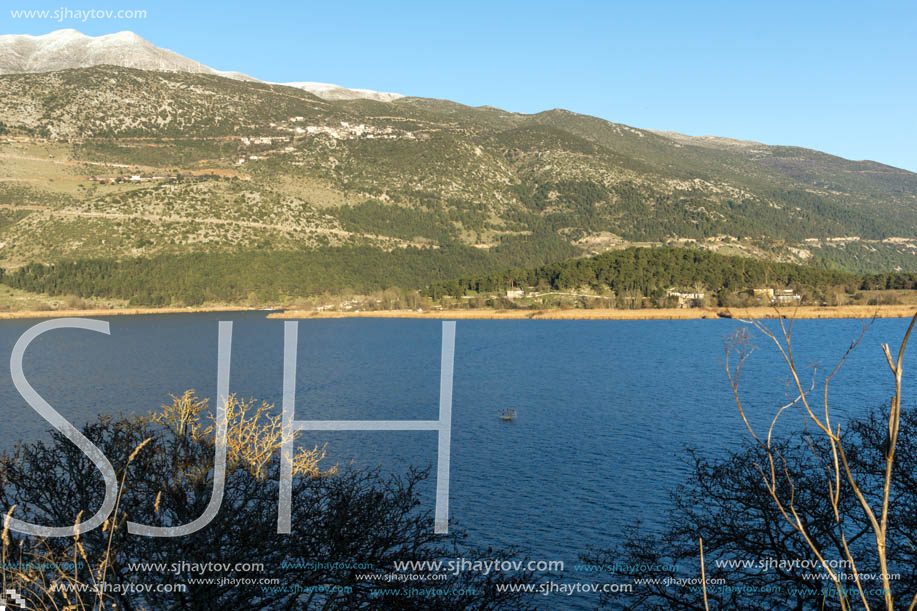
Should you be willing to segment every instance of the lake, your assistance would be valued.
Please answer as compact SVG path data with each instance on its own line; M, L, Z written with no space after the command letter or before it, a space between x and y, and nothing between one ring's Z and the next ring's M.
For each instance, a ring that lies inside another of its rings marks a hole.
M459 321L456 330L450 503L451 523L467 530L473 542L486 547L518 546L534 559L562 560L571 565L592 546L606 547L620 541L620 530L640 518L652 529L664 524L669 494L687 475L686 446L716 457L747 439L722 366L724 337L745 325L735 320L643 321ZM104 412L145 413L190 387L211 398L216 392L218 320L234 321L230 391L280 404L282 388L283 321L265 319L263 312L110 317L111 336L79 330L52 331L36 339L27 351L24 369L33 388L77 426ZM297 419L436 419L438 415L441 322L431 320L327 319L299 321ZM838 413L853 414L886 402L894 389L879 343L890 342L895 353L907 323L904 319L877 320L831 385ZM316 432L303 437L303 443L328 443L329 462L381 465L390 471L436 464L437 441L435 432ZM14 343L36 320L0 321L0 397L4 425L1 446L9 450L17 440L45 439L48 426L23 400L12 385L7 363ZM752 421L762 426L787 397L786 371L774 346L759 334L742 380ZM799 366L830 370L861 329L857 320L802 320L794 325L794 347ZM588 607L595 600L551 598L551 606ZM518 419L504 423L497 415L501 408L517 409ZM423 494L431 510L434 502L432 479ZM917 368L914 345L904 371Z

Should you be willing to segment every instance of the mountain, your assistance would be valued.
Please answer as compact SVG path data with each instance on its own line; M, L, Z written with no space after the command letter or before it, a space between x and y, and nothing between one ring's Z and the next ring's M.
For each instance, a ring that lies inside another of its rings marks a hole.
M73 29L63 29L41 36L19 35L0 35L0 74L9 74L35 72L49 72L108 64L139 69L212 74L249 81L256 80L241 73L218 71L168 50L156 47L135 34L127 31L92 38Z
M73 29L63 29L39 36L21 35L0 35L0 75L39 72L48 72L104 65L109 65L146 70L210 74L244 81L261 82L254 78L238 72L216 70L166 49L159 48L135 34L127 31L92 38ZM287 85L308 91L324 99L335 100L366 98L383 101L391 101L403 96L398 94L378 92L364 89L348 89L337 85L312 82L298 82Z
M318 96L326 100L344 100L367 99L385 102L390 102L403 97L401 94L385 92L379 92L366 89L349 89L337 85L314 82L290 82L280 84L305 90Z
M530 115L417 97L327 99L298 87L227 78L204 71L152 70L104 66L0 75L0 264L8 269L35 262L145 260L146 269L179 274L190 266L207 265L205 277L238 273L247 279L286 272L285 281L308 293L333 288L412 287L514 267L530 268L577 256L642 245L692 246L716 252L863 272L917 269L917 174L869 161L851 161L812 150L650 131L558 109ZM0 66L15 65L15 59L0 51Z

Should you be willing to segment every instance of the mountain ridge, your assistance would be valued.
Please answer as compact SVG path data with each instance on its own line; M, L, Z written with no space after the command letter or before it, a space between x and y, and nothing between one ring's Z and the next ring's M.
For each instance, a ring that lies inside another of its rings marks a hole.
M145 70L169 71L208 74L239 80L298 88L330 101L340 101L366 99L383 102L392 102L412 97L398 93L377 91L363 88L348 88L335 84L309 81L269 82L235 71L217 70L167 49L157 47L130 30L94 37L84 34L72 28L53 31L42 35L14 34L0 35L0 75L34 72L54 72L69 69L108 65ZM647 129L643 130L677 142L718 149L732 148L751 149L776 146L760 142L712 135L693 136L674 131ZM878 161L865 159L861 160L847 160L856 163L874 163L888 168L901 169ZM493 110L504 113L517 114L490 106L481 106L482 110ZM555 108L542 113L571 112L564 109ZM427 101L431 98L415 98ZM812 151L803 147L792 147ZM442 101L457 104L447 100Z
M101 65L114 65L127 68L209 74L250 82L265 82L240 72L217 70L167 49L157 47L131 31L123 31L96 37L88 36L73 28L58 30L42 35L0 35L0 74L17 74L33 72L53 72L67 69L86 68ZM273 83L300 88L324 98L335 100L364 98L387 101L403 97L399 94L360 89L351 89L332 84L305 81L292 83Z

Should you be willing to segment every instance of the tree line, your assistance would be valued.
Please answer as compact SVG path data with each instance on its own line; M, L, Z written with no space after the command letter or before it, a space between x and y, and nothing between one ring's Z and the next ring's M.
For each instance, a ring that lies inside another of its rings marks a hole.
M137 306L197 305L207 302L243 302L253 296L261 303L274 302L284 297L305 297L348 290L365 293L393 288L420 289L434 282L443 282L468 271L484 274L511 265L530 265L568 258L577 251L559 237L550 241L526 236L505 240L501 245L487 251L457 244L442 245L438 248L403 248L386 252L370 246L325 247L307 251L253 251L234 253L165 254L151 257L62 261L51 264L32 263L10 272L0 273L0 283L26 291L51 295L124 299Z
M713 291L733 291L762 287L803 287L817 289L836 287L850 289L887 288L912 288L917 285L917 274L886 274L875 276L859 276L850 273L817 267L722 255L710 251L673 247L644 248L632 247L626 249L607 252L593 257L567 260L529 269L515 269L479 275L471 275L432 285L427 290L430 296L450 295L457 297L470 294L499 292L515 287L538 287L548 290L567 290L589 288L599 292L611 291L619 294L625 291L638 291L644 295L662 297L668 289L701 287Z
M710 251L673 247L642 248L633 247L586 258L569 259L573 249L559 238L555 242L533 237L509 240L489 251L452 244L436 248L407 248L385 252L369 246L324 247L312 251L168 254L148 258L75 260L48 264L32 263L10 272L0 271L0 283L33 293L122 299L139 306L197 305L207 302L242 302L254 296L259 303L277 301L285 297L304 297L349 291L366 294L391 288L418 289L433 299L502 292L515 287L536 287L547 292L587 288L599 293L637 293L660 302L669 289L699 289L719 295L762 287L802 289L823 292L828 288L847 291L900 289L917 290L917 273L906 272L860 275L819 267L721 255Z

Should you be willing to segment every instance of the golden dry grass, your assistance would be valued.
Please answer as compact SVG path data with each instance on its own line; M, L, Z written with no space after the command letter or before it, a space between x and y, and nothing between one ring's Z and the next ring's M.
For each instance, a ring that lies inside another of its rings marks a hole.
M319 312L292 310L270 314L267 318L282 319L370 317L375 318L481 319L596 320L679 320L729 318L752 319L775 318L781 317L805 319L829 318L901 318L914 316L917 306L901 305L885 305L877 306L851 305L849 306L823 307L808 306L778 308L768 307L726 308L608 309L510 310L479 309L475 310L437 310L420 312L407 310L388 311L334 312Z
M477 319L500 320L528 319L545 320L683 320L729 318L742 319L771 319L780 317L801 319L880 318L910 318L917 312L917 305L846 305L842 306L810 306L775 308L766 306L742 308L669 308L647 309L580 309L510 310L476 309L416 311L402 310L347 312L292 310L271 313L266 318L275 319L391 318L416 319ZM140 308L33 310L0 312L0 320L42 318L109 316L247 311L250 307L222 306Z
M167 307L100 309L66 309L39 311L31 310L4 312L0 312L0 320L15 319L46 318L107 316L124 315L138 315L161 314L244 311L250 308L238 306L203 306L201 307Z

